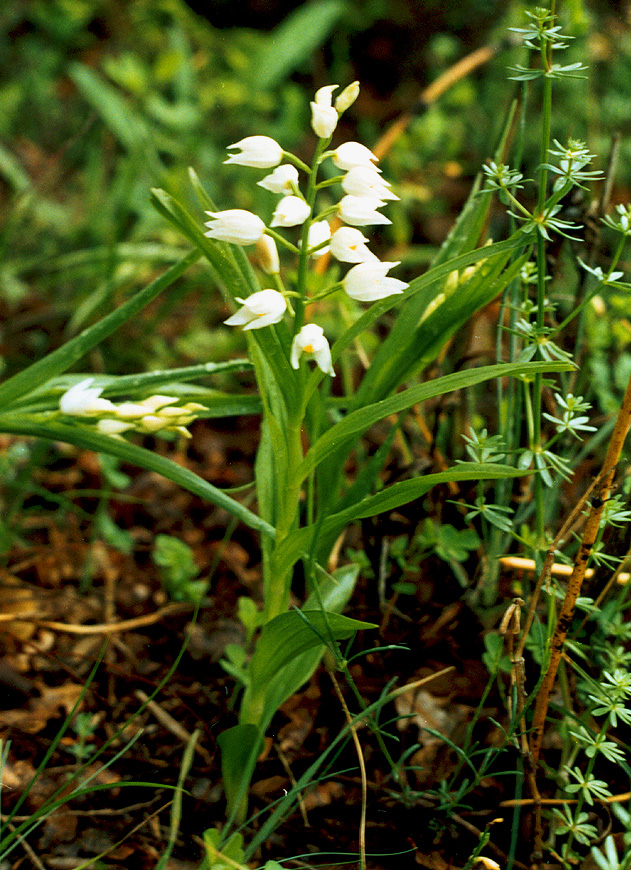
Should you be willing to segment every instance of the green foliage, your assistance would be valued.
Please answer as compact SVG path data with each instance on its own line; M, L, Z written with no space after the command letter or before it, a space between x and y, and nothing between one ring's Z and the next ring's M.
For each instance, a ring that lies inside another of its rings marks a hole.
M252 86L256 88L269 89L276 87L288 78L298 67L302 66L325 41L348 6L345 0L310 0L288 15L282 23L266 37L252 63L250 73Z
M192 550L183 542L172 536L161 534L156 536L152 557L155 564L159 566L161 580L166 590L174 601L183 601L195 604L199 604L208 591L208 582L196 579L199 573L199 569L195 562Z
M41 2L25 13L27 36L15 50L1 41L0 65L17 71L0 85L0 172L8 193L7 221L0 235L0 293L10 312L36 288L68 325L60 347L41 334L34 353L7 357L0 392L0 432L68 443L101 453L106 486L126 486L118 461L160 472L260 533L264 582L262 611L250 597L239 600L238 615L246 628L247 646L228 646L222 666L243 688L238 725L219 736L229 824L205 834L206 870L244 865L316 776L338 737L262 824L246 849L233 824L246 818L247 792L261 742L276 709L312 675L327 648L342 666L337 643L372 625L342 616L357 583L358 565L324 571L336 538L352 522L398 509L446 484L462 487L455 503L463 519L428 517L414 536L394 540L389 553L408 572L430 555L447 563L463 587L470 585L466 562L477 552L483 603L495 603L498 557L509 547L540 557L568 503L565 482L597 454L608 430L597 417L615 412L631 368L627 319L629 287L615 270L628 235L628 209L606 221L598 266L575 257L582 229L563 206L573 187L586 188L599 176L588 147L566 135L580 134L587 105L600 155L609 149L598 119L624 117L631 40L620 33L615 58L586 83L570 80L584 65L579 39L567 47L545 10L535 10L520 33L536 51L541 39L568 53L547 72L515 46L478 81L461 85L412 124L388 158L403 200L379 246L396 243L408 274L418 261L432 263L402 294L377 301L364 310L334 294L340 268L307 277L306 239L287 272L288 298L298 311L304 293L332 337L332 363L343 375L332 392L321 368L293 367L290 348L299 320L235 335L220 323L229 308L271 283L243 250L205 236L202 211L226 206L253 209L269 223L270 198L249 176L222 165L227 144L252 134L272 136L304 157L309 103L291 75L304 72L327 40L339 71L348 68L339 34L383 15L383 3L364 4L365 21L346 0L310 0L267 35L239 28L226 38L174 0L127 4L128 31L100 51L86 26L100 11L97 0ZM262 415L256 471L257 510L150 448L98 430L95 421L61 416L58 399L84 378L72 372L78 364L94 367L102 401L142 402L156 390L202 406L199 417ZM558 784L579 801L552 820L566 867L598 834L583 806L609 797L609 786L595 766L600 759L624 769L624 754L607 732L628 721L628 628L623 596L614 607L588 608L599 674L581 674L579 721L566 733ZM446 816L465 804L517 732L518 722L509 716L502 747L479 746L472 737L484 698L461 746L446 740L458 763L456 774L424 799ZM448 464L392 481L385 473L395 438L407 436L413 407L421 405ZM441 217L445 157L473 171L490 158L441 249L410 243L430 217ZM153 556L171 598L198 604L207 592L188 546L161 534ZM7 551L20 531L14 521L41 453L14 441L1 456L8 504L0 529L0 550ZM467 320L501 296L497 347L479 354L485 364L475 368L459 343ZM126 553L134 540L111 518L106 490L92 520L92 532ZM544 666L556 601L552 595L526 646L536 666ZM35 141L66 183L55 188L12 145ZM510 666L500 635L487 633L483 663L500 686ZM428 47L436 73L460 53L457 37L437 38ZM628 870L628 851L619 859L612 837L592 853L601 870ZM2 858L57 805L58 798L1 842ZM301 610L288 610L295 567L299 567L311 595ZM77 761L89 757L91 720L75 718ZM611 499L604 518L613 526L629 521L624 503ZM505 66L515 69L524 115L505 87ZM462 396L463 420L442 411L445 395ZM545 258L548 241L567 241L554 271ZM592 551L594 564L607 565L605 525ZM369 457L363 441L375 426L389 429ZM254 375L258 393L244 392L234 374L247 370ZM570 9L575 30L591 23L582 2ZM566 652L586 655L590 638L572 639ZM371 362L361 378L353 354L358 346ZM18 27L16 4L8 4L0 20ZM386 693L370 710L375 716L393 697ZM493 154L487 153L490 128L500 141ZM366 117L359 126L376 134L377 121ZM142 339L128 341L141 315ZM506 95L506 119L498 109L500 89ZM392 762L393 782L407 759ZM403 581L394 588L404 594L416 591ZM178 796L191 758L183 760ZM574 371L570 361L575 349L582 365ZM570 559L575 545L571 537L563 545ZM552 94L565 111L552 112ZM174 810L171 846L179 824ZM529 125L527 110L543 122Z
M206 856L199 870L232 870L236 868L240 870L247 870L244 863L246 859L243 847L243 835L235 832L223 846L219 830L209 829L204 832L204 847L206 851ZM276 861L268 860L260 870L282 870L282 866Z

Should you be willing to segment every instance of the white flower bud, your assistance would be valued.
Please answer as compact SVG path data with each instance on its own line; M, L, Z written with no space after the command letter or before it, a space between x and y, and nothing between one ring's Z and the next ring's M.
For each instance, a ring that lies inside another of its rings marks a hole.
M350 227L341 227L332 235L330 249L332 254L337 260L342 262L357 263L365 262L378 259L374 253L369 250L366 244L369 241L363 235L360 230Z
M387 272L399 262L375 262L371 261L358 264L349 270L342 282L345 291L352 299L362 302L372 302L396 294L401 294L408 284L395 278L386 277Z
M332 159L336 166L344 171L349 170L357 166L367 166L379 171L373 165L379 159L365 146L356 142L346 142L339 146L332 154Z
M141 418L138 424L139 430L146 433L151 433L159 431L163 429L168 425L164 419L158 415L146 415Z
M143 413L146 414L147 410L154 412L166 406L174 404L178 401L177 397L166 396L157 394L146 398L140 403L143 408Z
M134 428L134 424L117 419L104 418L98 421L97 426L97 430L103 434L118 436L124 432Z
M315 324L307 324L301 328L300 332L293 339L291 350L291 366L298 370L300 357L304 353L312 355L318 367L326 374L334 376L334 372L329 344L323 333L323 329Z
M273 172L266 176L261 180L257 182L258 185L274 193L286 195L293 193L298 183L299 174L297 168L290 164L283 164L276 168Z
M314 131L319 138L327 139L331 137L337 125L338 117L337 109L331 105L333 91L337 89L338 85L331 85L319 89L315 95L315 101L310 103L312 115L311 125Z
M132 402L124 402L115 406L116 418L132 420L141 417L147 413L147 409L143 404Z
M271 168L278 165L282 161L283 152L281 146L272 138L265 136L249 136L227 147L230 149L237 148L240 152L232 155L223 163L259 168Z
M307 242L307 247L311 256L318 258L325 254L329 249L329 245L324 246L313 252L309 250L331 239L331 229L327 220L321 220L311 224L308 231Z
M267 235L263 235L258 241L256 245L257 260L260 267L266 274L278 274L280 270L280 265L277 247L274 239Z
M397 200L400 198L390 190L390 184L384 180L377 170L371 166L356 166L349 170L342 180L341 184L345 193L356 196L371 197L383 200Z
M389 219L376 210L386 204L381 200L376 198L361 196L345 195L338 205L338 210L340 218L346 223L355 226L378 225L376 224L386 225L392 223Z
M278 291L271 289L266 289L254 293L246 299L236 299L243 305L238 311L224 322L228 325L241 325L246 329L262 328L280 321L284 314L287 306L285 298Z
M87 416L111 412L116 408L110 400L99 398L103 388L91 387L95 378L87 378L68 389L60 398L59 405L61 412L68 415Z
M329 139L332 135L337 125L338 115L336 109L332 107L320 106L312 102L311 105L312 117L311 122L312 128L317 136L322 139Z
M290 227L302 224L309 216L310 212L310 208L306 202L301 198L293 195L283 197L278 204L275 210L270 226Z
M359 81L355 81L346 87L336 99L334 104L339 116L346 111L355 101L358 97L360 88Z
M214 219L204 225L210 228L204 235L213 239L240 245L248 245L256 243L265 231L265 224L258 216L248 211L240 209L233 209L219 212L205 212Z

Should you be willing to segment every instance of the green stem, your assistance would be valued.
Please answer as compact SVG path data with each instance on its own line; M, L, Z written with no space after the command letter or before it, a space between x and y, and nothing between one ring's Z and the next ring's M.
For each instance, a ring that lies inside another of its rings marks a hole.
M289 610L290 589L293 572L293 565L283 571L279 570L276 559L278 548L298 524L302 487L301 477L296 473L303 459L301 434L302 420L289 424L286 435L287 443L287 467L284 479L279 481L278 492L278 516L275 541L270 557L268 569L264 573L264 624L280 614Z
M544 214L547 190L548 171L545 167L550 143L552 104L552 78L544 73L543 80L543 95L539 183L537 209L539 216ZM547 271L545 238L539 230L537 240L536 254L537 262L537 332L541 336L545 323L545 310L546 276ZM533 406L534 428L531 448L535 454L541 451L541 423L543 375L539 373L535 377L533 393ZM545 530L545 510L543 488L544 484L540 474L535 476L535 518L536 536L539 542L543 541ZM546 73L551 69L552 47L549 41L542 39L541 48L543 69Z
M311 216L303 223L297 271L296 289L300 295L295 304L295 315L293 329L293 336L297 335L304 323L304 303L306 296L306 280L308 260L307 244L309 229L313 221L313 212L317 191L317 171L319 166L321 154L330 140L320 139L317 144L307 186L306 201L311 210Z

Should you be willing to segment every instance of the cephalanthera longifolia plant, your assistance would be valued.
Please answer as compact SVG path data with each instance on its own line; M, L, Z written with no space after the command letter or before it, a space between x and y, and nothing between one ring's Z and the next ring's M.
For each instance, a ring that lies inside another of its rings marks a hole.
M532 237L522 230L503 242L488 244L483 232L490 197L473 196L430 270L408 284L387 274L398 264L376 259L362 228L389 222L380 209L395 197L368 148L354 141L331 145L339 117L358 95L356 82L333 99L337 86L321 87L311 104L312 126L317 142L309 165L268 137L252 135L230 147L229 163L271 172L257 181L278 200L270 222L242 209L217 210L192 171L191 183L209 220L205 220L164 190L153 191L155 207L189 239L195 249L142 291L56 351L0 385L0 431L59 440L102 452L159 472L224 509L260 533L263 570L263 610L257 615L250 606L241 610L255 639L251 656L233 654L226 666L243 685L238 724L219 736L230 823L245 819L249 784L264 733L278 707L312 674L326 646L347 638L366 624L340 615L351 596L359 569L351 564L328 574L324 567L336 538L350 522L395 508L427 493L434 485L455 480L504 479L524 472L498 462L471 461L448 470L381 486L379 477L391 440L349 481L344 472L346 460L370 425L390 417L393 437L404 412L415 404L495 378L540 376L541 372L568 369L568 362L521 360L459 372L418 384L414 379L472 313L498 295L523 269ZM123 377L63 374L96 345L163 292L203 256L213 279L235 311L226 323L243 328L248 340L248 360L205 363L181 369ZM187 427L195 418L254 412L261 413L260 440L255 468L257 512L170 460L127 439L132 433L170 433L170 437L190 437ZM388 309L400 307L396 321L355 389L353 377L345 378L345 393L336 372L342 357ZM247 366L253 367L259 399L190 386L191 381ZM290 611L290 591L296 564L301 563L309 594L301 610ZM336 325L336 339L331 346L318 320ZM329 252L336 261L327 273L313 268Z

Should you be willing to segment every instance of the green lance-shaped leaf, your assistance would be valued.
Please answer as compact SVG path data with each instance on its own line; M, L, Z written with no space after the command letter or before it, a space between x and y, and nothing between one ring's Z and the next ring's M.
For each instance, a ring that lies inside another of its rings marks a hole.
M338 20L347 8L347 4L341 0L312 0L301 6L285 18L282 23L266 37L263 48L253 62L250 79L253 87L263 89L276 87L300 66L313 57L314 53L325 41Z
M244 820L247 808L247 792L265 731L278 708L308 680L319 664L326 642L345 639L352 636L357 629L375 626L342 617L338 613L350 600L358 575L358 566L351 564L338 569L321 583L317 593L312 594L302 608L303 616L295 611L279 615L264 627L248 669L248 681L240 712L240 724L222 734L219 739L222 756L222 769L229 810L229 821L235 818Z
M450 271L461 273L455 287L446 292L444 283L434 285L434 295L422 295L416 290L423 280L443 271L449 265L465 259L467 254L436 267L411 283L394 325L386 338L380 345L354 399L357 408L391 394L397 387L434 360L448 341L466 322L472 315L496 298L519 271L523 261L519 260L507 268L508 262L517 249L525 247L528 242L520 236L495 245L485 246L475 251L482 256L476 261L480 264L473 274L468 276L462 274L462 267L458 266Z
M200 256L200 252L195 251L188 254L158 278L97 323L87 328L55 351L18 373L0 385L0 409L5 410L18 400L37 389L49 380L64 372L128 320L134 316L161 293L176 281Z
M237 501L199 476L169 459L145 448L120 438L112 437L84 427L44 421L21 413L9 414L0 414L0 432L12 433L65 442L83 448L116 456L126 462L157 472L187 490L228 511L239 520L266 536L274 537L275 528Z
M339 449L347 442L353 440L378 421L420 403L456 390L463 389L493 378L533 375L537 372L566 371L572 368L571 364L561 363L535 362L537 363L504 363L453 373L407 389L388 398L351 412L348 416L325 432L308 451L300 465L297 472L299 479L304 479L323 459Z
M322 522L303 527L295 532L278 546L275 552L275 565L277 571L285 571L306 553L310 552L316 533L319 540L334 538L351 522L376 515L399 507L425 495L434 486L445 483L472 480L506 479L530 473L517 470L512 466L493 464L464 463L446 471L416 477L396 483L371 496L366 497L338 512L329 515Z
M260 721L262 710L259 709L259 704L263 705L269 693L269 688L276 675L297 656L323 645L323 638L328 641L349 639L357 630L368 628L376 628L376 625L359 621L336 613L309 612L307 621L296 611L278 615L264 627L248 667L249 684L246 688L241 713L241 719L247 721L250 717L255 725Z

